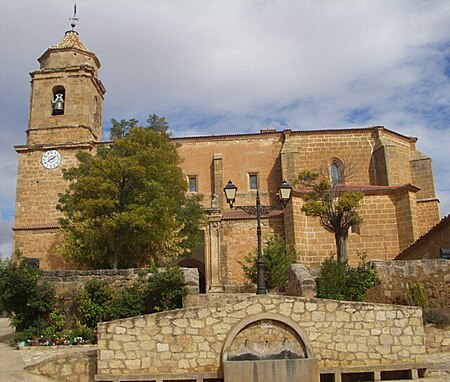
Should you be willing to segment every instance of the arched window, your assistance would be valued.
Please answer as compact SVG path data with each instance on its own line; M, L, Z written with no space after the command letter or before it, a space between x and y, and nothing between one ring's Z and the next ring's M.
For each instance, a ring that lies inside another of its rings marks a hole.
M336 160L333 160L330 166L330 175L331 181L333 185L337 185L337 184L341 183L342 179L342 171L340 163Z
M53 98L51 103L52 105L52 115L63 115L64 113L65 105L65 88L62 86L55 86L53 89L52 94L53 92Z

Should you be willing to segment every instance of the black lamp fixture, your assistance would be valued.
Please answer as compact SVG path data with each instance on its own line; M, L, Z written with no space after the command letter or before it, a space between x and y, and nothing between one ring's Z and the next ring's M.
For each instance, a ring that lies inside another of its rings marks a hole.
M230 208L232 208L236 198L237 188L231 181L230 179L227 184L224 188L224 192L226 197L227 202L230 206Z
M267 294L264 277L264 262L262 256L262 235L260 219L261 211L260 197L259 190L257 190L256 197L256 207L248 206L235 206L234 209L241 209L247 212L256 213L257 221L257 239L258 243L257 272L257 287L256 294ZM279 206L263 206L265 212L267 213L274 210L285 208L292 194L292 187L284 180L279 187L277 194L282 203L282 208ZM229 180L227 184L223 189L226 197L227 202L232 209L236 199L237 187Z

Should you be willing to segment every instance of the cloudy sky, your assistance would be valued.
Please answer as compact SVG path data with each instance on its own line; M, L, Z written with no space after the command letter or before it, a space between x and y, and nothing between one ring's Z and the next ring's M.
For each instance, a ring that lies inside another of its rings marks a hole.
M195 0L77 0L78 18L77 29L85 46L96 53L102 64L100 76L107 90L104 107L104 129L108 131L110 118L136 118L143 122L152 113L167 117L174 136L257 132L266 127L306 130L381 125L405 135L418 137L418 150L432 156L437 193L441 203L441 217L450 213L450 168L448 164L450 148L450 1L378 0L367 1L349 0L310 1L296 0L241 0L237 1ZM13 223L17 156L12 146L25 143L30 91L29 72L38 69L37 58L50 46L60 41L69 27L74 0L0 0L3 18L0 27L0 45L2 52L0 76L1 91L0 96L0 251L4 257L10 255Z

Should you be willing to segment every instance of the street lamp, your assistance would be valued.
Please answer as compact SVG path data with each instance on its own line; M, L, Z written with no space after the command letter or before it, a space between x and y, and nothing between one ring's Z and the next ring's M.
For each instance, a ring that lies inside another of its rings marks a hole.
M258 244L257 255L257 289L256 294L258 295L267 293L264 277L264 262L262 257L261 226L260 220L261 218L261 207L259 190L257 190L256 197L256 208L252 206L234 206L235 209L241 209L249 213L256 213L257 221L257 240ZM279 187L277 194L282 203L282 206L262 206L265 213L278 209L283 209L287 204L291 196L292 188L286 181L283 181ZM224 188L224 192L228 203L232 209L236 199L237 187L229 180L227 184Z

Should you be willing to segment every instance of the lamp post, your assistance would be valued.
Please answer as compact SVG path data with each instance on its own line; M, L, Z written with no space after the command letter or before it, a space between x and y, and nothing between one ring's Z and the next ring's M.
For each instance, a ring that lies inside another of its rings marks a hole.
M261 206L259 190L257 190L256 197L256 206L234 206L235 209L241 209L249 213L256 214L257 222L257 287L256 294L258 295L267 293L264 276L264 261L262 257L262 242L261 217L261 208L266 213L278 209L283 209L291 197L292 187L284 180L278 188L278 196L282 202L282 206ZM237 187L229 180L224 189L226 200L232 209L236 199Z

